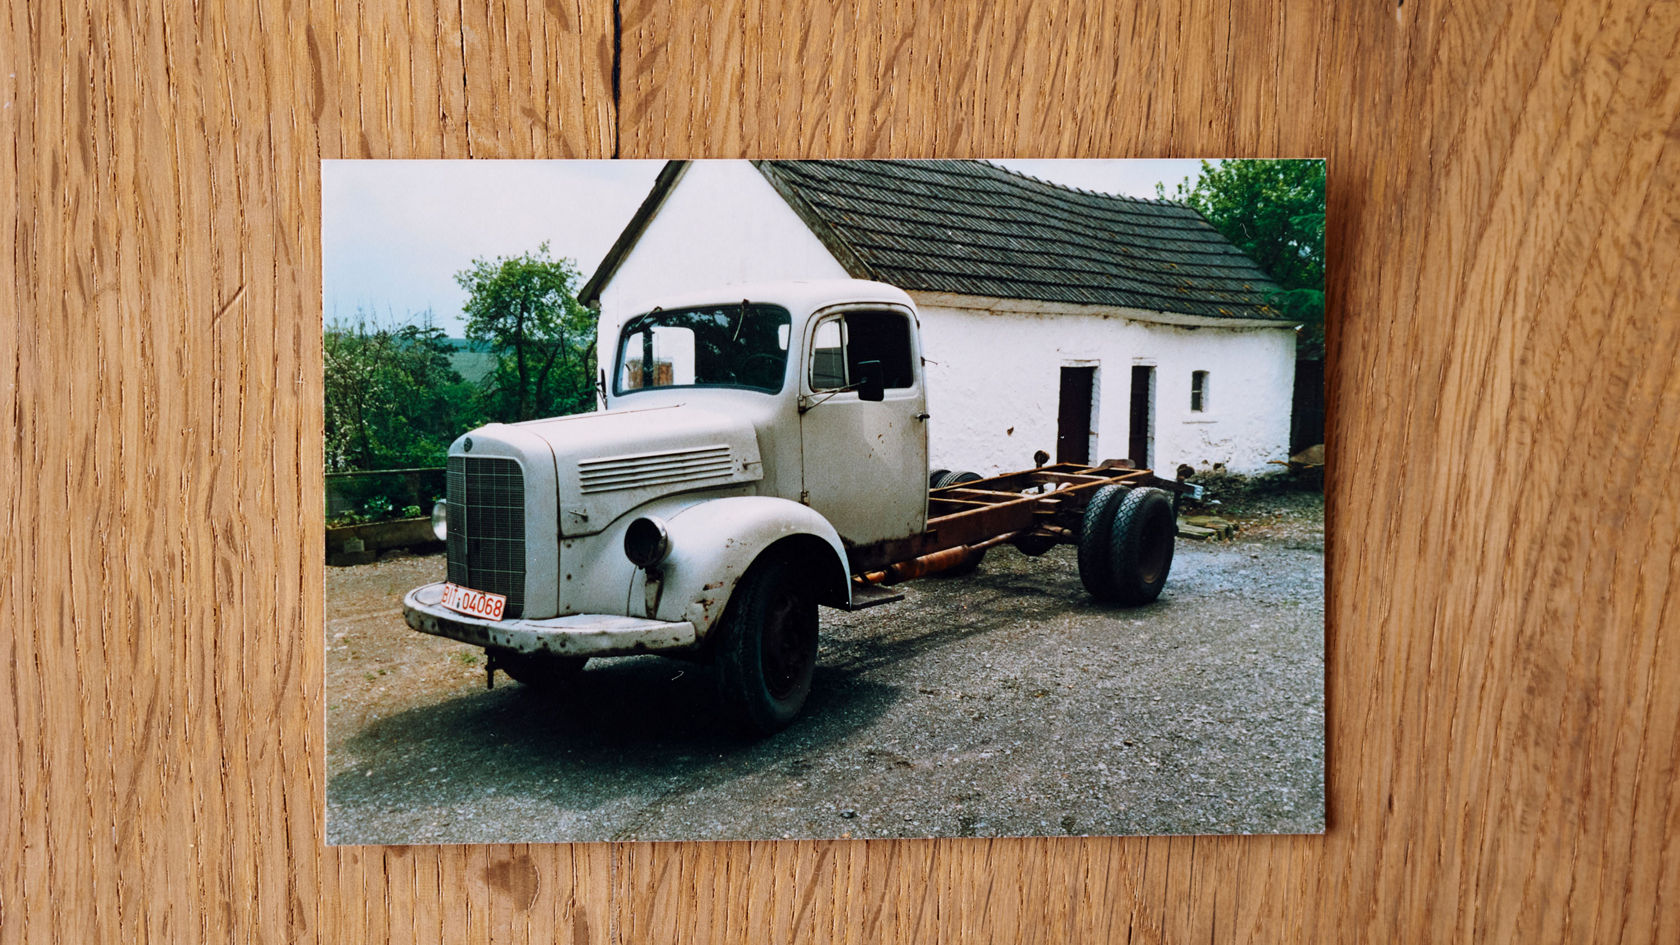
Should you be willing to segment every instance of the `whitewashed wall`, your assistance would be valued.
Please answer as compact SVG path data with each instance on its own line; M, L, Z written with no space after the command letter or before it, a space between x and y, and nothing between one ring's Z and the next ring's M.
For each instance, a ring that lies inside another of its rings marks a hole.
M1036 449L1055 455L1061 366L1096 366L1093 461L1128 455L1131 368L1135 363L1155 366L1154 467L1169 479L1181 462L1204 470L1221 463L1231 472L1254 474L1277 470L1267 461L1287 458L1294 362L1294 331L1290 328L1177 327L1102 315L999 313L921 304L924 350L929 363L930 463L936 467L994 473L1028 467ZM1207 410L1198 414L1190 411L1191 372L1209 371Z
M602 337L640 310L639 302L647 298L734 283L775 280L845 278L849 275L754 167L747 161L692 161L601 294Z

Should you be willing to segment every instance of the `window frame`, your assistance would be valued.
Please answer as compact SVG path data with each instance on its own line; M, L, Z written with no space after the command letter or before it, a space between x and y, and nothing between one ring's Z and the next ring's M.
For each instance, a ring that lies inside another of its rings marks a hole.
M814 394L842 392L851 384L848 353L849 341L849 328L844 311L826 311L812 320L810 342L807 346L808 358L803 380L804 388ZM817 337L823 326L831 322L838 324L839 340L839 368L842 380L838 387L816 387L814 374L817 368Z
M651 315L674 315L724 309L740 303L727 302L686 306L680 308L652 310L639 313L626 320L617 331L616 348L611 387L614 398L646 392L703 389L737 390L776 396L787 390L787 365L793 358L791 329L795 321L793 312L784 305L776 302L749 302L748 305L781 313L789 330L789 346L783 352L782 370L779 384L775 388L737 383L702 383L661 385L641 387L623 387L623 377L632 325Z
M919 320L913 311L898 303L872 301L841 303L820 308L810 318L806 332L805 355L807 363L801 373L800 388L804 395L852 396L857 391L840 388L816 388L812 383L812 372L815 366L815 338L820 326L831 319L840 319L842 339L841 358L848 386L852 383L850 350L851 329L846 316L857 313L884 313L903 319L910 381L906 386L885 388L885 395L890 399L920 391L923 383L922 361L920 343Z

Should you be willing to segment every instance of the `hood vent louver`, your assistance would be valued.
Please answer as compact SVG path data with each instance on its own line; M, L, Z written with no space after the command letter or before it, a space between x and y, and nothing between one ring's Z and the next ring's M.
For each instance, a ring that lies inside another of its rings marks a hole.
M706 446L599 458L579 461L578 467L582 492L586 494L728 479L734 471L734 458L729 445Z

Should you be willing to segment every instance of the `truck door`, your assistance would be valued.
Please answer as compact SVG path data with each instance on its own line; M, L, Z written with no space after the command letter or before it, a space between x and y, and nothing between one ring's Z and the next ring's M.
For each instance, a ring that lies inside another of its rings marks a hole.
M919 534L925 529L927 502L927 444L925 398L917 333L909 313L898 309L872 307L828 312L809 322L801 381L801 434L804 502L825 516L847 542L862 545ZM879 361L885 388L882 402L864 402L855 390L846 390L860 379L859 363Z

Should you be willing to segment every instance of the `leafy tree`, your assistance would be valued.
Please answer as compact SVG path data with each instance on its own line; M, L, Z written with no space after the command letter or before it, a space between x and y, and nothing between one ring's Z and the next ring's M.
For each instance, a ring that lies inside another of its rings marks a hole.
M498 368L488 379L484 400L491 416L514 421L588 411L594 406L595 322L593 315L575 299L573 288L580 274L572 260L550 258L546 241L533 253L493 259L475 259L469 268L456 273L456 280L469 295L465 307L467 338L488 344L498 358Z
M429 324L372 328L363 315L355 323L329 323L324 332L325 366L325 451L328 470L373 469L442 465L449 443L464 429L477 425L474 389L450 366L450 349L442 329Z
M1192 184L1189 178L1179 184L1171 197L1194 208L1263 269L1281 288L1267 302L1285 314L1303 323L1300 351L1306 357L1322 357L1324 309L1325 164L1320 160L1241 159L1202 163L1202 175ZM1168 197L1165 186L1157 184L1157 196Z

